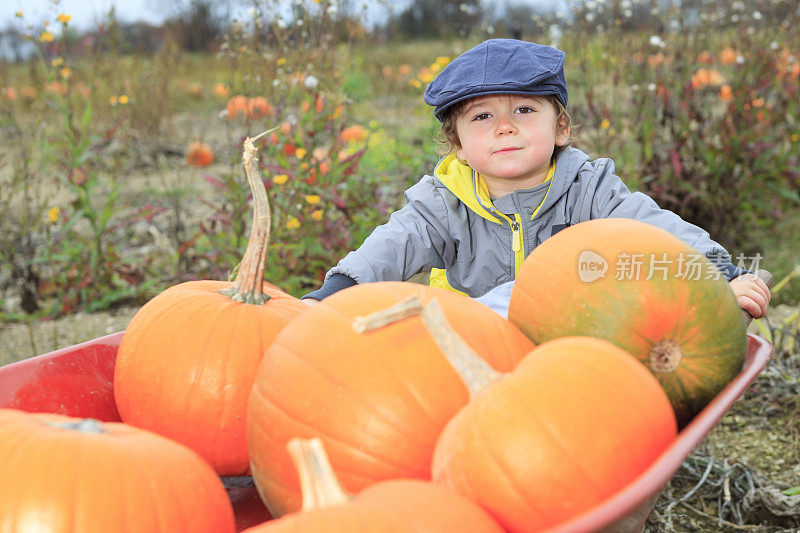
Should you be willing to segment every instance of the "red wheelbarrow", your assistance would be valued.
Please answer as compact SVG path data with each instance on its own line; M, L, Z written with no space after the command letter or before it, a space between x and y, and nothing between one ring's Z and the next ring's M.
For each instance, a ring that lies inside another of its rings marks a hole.
M49 412L104 421L120 421L113 394L113 370L122 332L0 367L0 407L18 409L31 412ZM772 346L763 338L750 333L746 358L742 372L678 434L677 438L642 475L614 495L593 508L548 531L555 532L623 531L628 532L640 531L661 490L677 471L682 463L746 389L768 362L772 352ZM269 519L269 515L250 477L222 478L234 508L238 531Z

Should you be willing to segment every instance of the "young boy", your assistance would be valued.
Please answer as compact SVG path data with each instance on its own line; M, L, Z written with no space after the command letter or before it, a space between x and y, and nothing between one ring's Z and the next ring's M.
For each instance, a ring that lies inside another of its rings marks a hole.
M306 300L319 300L357 283L408 279L418 273L433 269L431 285L449 286L483 302L505 316L515 276L529 251L561 229L590 219L616 217L637 219L668 230L711 259L730 283L741 307L757 319L765 315L771 294L764 282L732 265L729 254L702 229L659 207L643 193L631 193L615 174L613 161L603 158L591 161L585 153L569 146L571 123L566 109L568 94L563 69L565 53L552 47L511 39L492 39L475 46L451 62L426 89L425 102L433 107L450 153L436 165L433 176L426 175L405 193L407 204L329 271L321 288L302 297Z

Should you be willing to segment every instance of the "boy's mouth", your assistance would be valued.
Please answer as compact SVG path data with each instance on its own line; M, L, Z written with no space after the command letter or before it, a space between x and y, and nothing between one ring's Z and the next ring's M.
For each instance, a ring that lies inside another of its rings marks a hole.
M505 148L498 150L497 150L493 153L497 154L501 154L513 152L522 149L518 147L507 147L509 148Z

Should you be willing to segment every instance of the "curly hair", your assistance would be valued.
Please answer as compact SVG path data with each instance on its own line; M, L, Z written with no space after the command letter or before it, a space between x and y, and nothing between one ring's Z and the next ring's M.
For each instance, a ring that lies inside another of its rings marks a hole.
M436 151L438 155L445 156L453 153L460 149L461 145L456 128L456 121L461 115L470 99L456 103L447 110L439 131L437 133L434 138L437 144ZM570 145L574 140L572 133L573 127L572 119L563 105L555 95L545 95L546 100L554 106L557 114L556 122L559 126L557 132L568 130L570 135L566 143L561 146L556 145L554 148L554 155L564 148Z

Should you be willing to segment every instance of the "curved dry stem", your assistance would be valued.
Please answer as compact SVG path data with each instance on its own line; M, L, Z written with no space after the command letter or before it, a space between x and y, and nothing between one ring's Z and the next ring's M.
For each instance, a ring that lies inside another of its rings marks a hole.
M275 127L252 138L245 138L243 151L242 162L253 198L253 219L247 247L238 268L237 274L232 287L218 291L236 301L259 305L264 303L270 299L269 295L262 292L263 282L270 237L271 219L270 205L266 194L266 190L256 167L258 161L256 154L258 149L255 143L262 136L275 130Z

